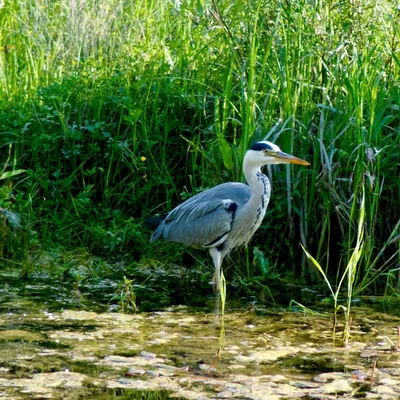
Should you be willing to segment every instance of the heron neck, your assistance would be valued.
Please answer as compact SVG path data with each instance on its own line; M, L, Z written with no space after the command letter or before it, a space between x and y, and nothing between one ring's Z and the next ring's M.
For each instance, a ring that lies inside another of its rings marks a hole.
M251 189L252 197L258 197L266 193L265 185L269 183L268 178L262 173L259 165L255 165L249 162L245 159L243 168L245 177L248 184Z

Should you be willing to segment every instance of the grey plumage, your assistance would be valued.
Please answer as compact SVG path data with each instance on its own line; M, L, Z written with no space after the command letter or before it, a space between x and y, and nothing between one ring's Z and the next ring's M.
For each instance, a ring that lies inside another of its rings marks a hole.
M233 248L247 244L262 222L267 208L270 196L270 184L268 178L260 171L262 166L268 164L292 164L309 165L307 162L282 152L279 147L270 142L262 141L254 144L246 154L243 166L244 172L248 185L236 182L224 183L196 195L179 205L163 217L154 217L148 221L149 224L160 221L151 238L151 243L162 237L166 241L179 242L197 248L207 248L212 256L216 271L216 280L217 290L219 289L220 275L220 269L223 259Z
M251 195L251 191L249 186L241 183L224 183L196 195L181 204L171 211L159 225L151 237L151 243L161 237L166 241L173 241L182 243L197 248L206 247L222 235L228 233L231 229L237 207L243 206L249 199Z

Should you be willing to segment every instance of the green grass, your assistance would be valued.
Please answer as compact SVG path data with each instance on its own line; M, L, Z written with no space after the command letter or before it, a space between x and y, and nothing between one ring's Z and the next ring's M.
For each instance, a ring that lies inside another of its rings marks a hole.
M345 319L345 326L343 334L343 339L346 344L349 340L351 323L350 313L354 292L355 277L357 277L358 265L360 258L363 253L364 241L365 206L365 192L363 187L362 197L360 201L360 208L358 214L358 228L356 241L356 245L352 253L347 265L335 290L333 289L328 277L318 262L302 247L307 257L314 266L320 273L329 289L333 300L333 312L334 316L333 333L333 338L335 341L335 337L337 322L337 314L340 309L344 309ZM342 296L341 289L343 283L347 277L347 291L346 295L347 301L346 305L339 304L339 296Z
M235 2L220 0L154 1L112 0L20 2L8 0L0 7L0 138L3 172L9 174L1 193L0 206L20 213L29 239L26 252L38 247L84 247L94 254L116 258L128 253L137 261L152 254L141 222L145 216L165 211L200 190L228 180L242 180L241 162L250 142L267 137L283 149L311 162L311 168L274 167L267 170L274 186L266 221L252 242L283 275L293 275L311 283L321 279L299 248L300 242L318 260L326 275L340 283L357 245L360 198L365 186L364 242L354 279L353 294L399 290L399 241L392 240L399 235L400 208L398 168L400 156L399 3L365 0L354 2L314 1L271 1ZM260 275L247 258L240 255L227 281L237 276ZM27 174L13 175L18 170L26 170ZM168 252L167 262L176 259Z

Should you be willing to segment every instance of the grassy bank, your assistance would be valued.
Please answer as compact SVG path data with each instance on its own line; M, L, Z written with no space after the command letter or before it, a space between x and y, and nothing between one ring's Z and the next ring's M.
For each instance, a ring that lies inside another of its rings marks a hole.
M242 180L241 161L250 141L266 137L284 150L311 161L311 169L272 168L267 171L273 183L272 200L264 223L251 243L260 251L235 254L235 271L229 275L249 289L263 290L269 276L295 276L311 283L321 278L305 257L299 242L317 259L327 275L339 282L351 259L357 242L361 199L365 191L364 237L354 276L355 292L394 293L399 289L399 240L400 200L399 191L400 127L399 48L400 32L398 3L361 0L357 2L315 1L264 1L244 2L191 0L183 1L64 1L22 2L4 0L0 9L0 130L2 174L0 208L20 213L22 220L18 241L5 215L2 222L2 259L16 259L22 265L35 266L29 255L58 248L84 248L92 254L115 260L127 255L134 263L154 259L165 262L188 263L180 247L167 245L161 249L150 248L142 222L144 217L165 211L200 190L228 180Z

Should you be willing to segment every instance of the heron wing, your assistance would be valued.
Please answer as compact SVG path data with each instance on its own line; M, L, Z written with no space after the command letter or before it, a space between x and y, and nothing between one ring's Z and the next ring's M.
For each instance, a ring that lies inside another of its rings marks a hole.
M231 228L237 208L243 206L249 199L251 194L250 189L247 185L239 183L225 183L205 191L189 199L172 210L158 227L154 233L151 240L153 241L162 236L167 241L174 241L197 247L211 247L216 246L224 241Z

